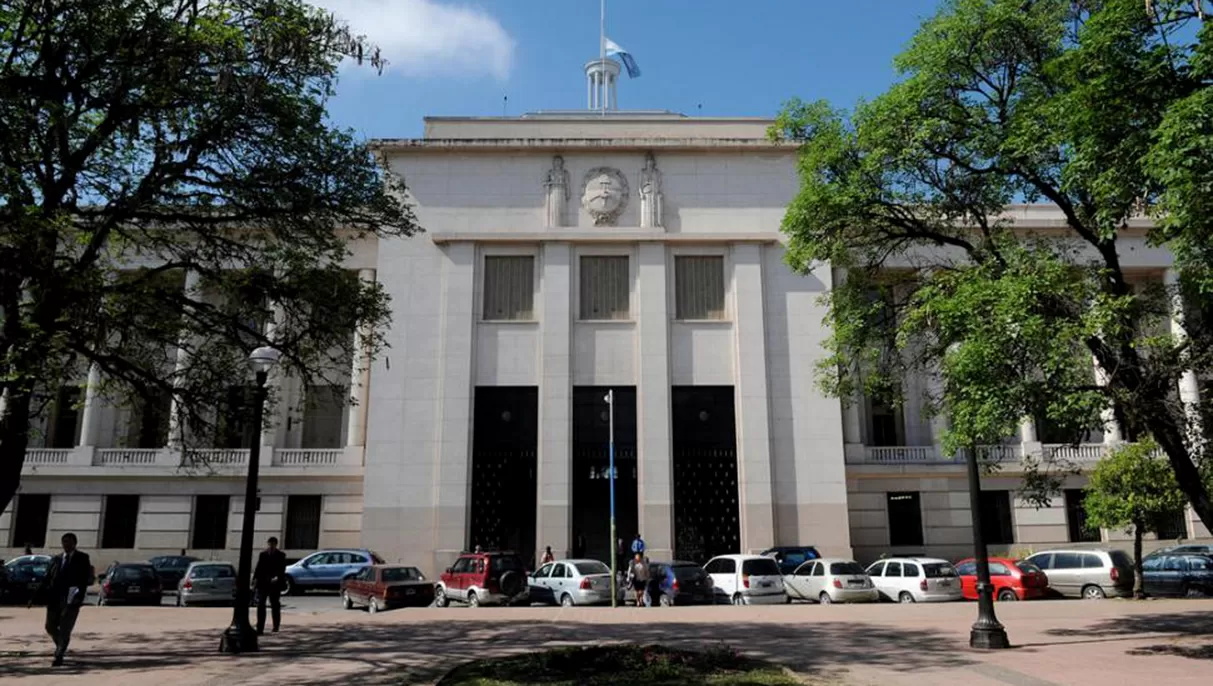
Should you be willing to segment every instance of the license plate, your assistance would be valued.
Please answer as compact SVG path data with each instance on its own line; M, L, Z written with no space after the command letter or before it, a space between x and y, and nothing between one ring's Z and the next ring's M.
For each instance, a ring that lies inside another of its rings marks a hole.
M769 581L765 581L760 583L760 587L767 588L772 587L773 583Z
M949 580L942 580L940 581L939 582L939 586L942 587L950 587L953 583Z
M416 592L415 589L406 589L405 594L408 595L415 595Z
M141 592L141 588L137 586L130 586L126 589L128 593L137 593Z
M854 586L863 586L864 582L860 580L849 580L847 585Z

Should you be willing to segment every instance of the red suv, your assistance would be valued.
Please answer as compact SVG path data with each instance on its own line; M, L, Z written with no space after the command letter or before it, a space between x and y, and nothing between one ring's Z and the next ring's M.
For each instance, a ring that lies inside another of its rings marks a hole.
M1011 601L1044 598L1048 590L1048 576L1031 562L1026 560L1015 561L1008 558L988 557L990 576L993 587L995 599L999 601ZM956 564L957 572L960 577L964 599L977 600L976 579L976 563L971 557Z
M497 604L502 605L518 603L526 599L528 592L528 575L521 557L511 552L463 553L453 565L442 574L435 590L435 605L445 607L452 601L462 602L472 607L477 607L483 604Z

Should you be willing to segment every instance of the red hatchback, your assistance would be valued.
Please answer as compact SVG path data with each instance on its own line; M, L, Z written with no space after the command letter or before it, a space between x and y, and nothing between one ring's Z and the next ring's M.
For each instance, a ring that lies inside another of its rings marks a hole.
M1029 600L1045 597L1048 589L1048 577L1037 566L1025 560L1015 561L1007 558L989 557L990 576L994 589L995 600L1002 601ZM976 563L973 558L968 558L957 563L956 568L961 581L963 597L969 600L977 600L976 577Z

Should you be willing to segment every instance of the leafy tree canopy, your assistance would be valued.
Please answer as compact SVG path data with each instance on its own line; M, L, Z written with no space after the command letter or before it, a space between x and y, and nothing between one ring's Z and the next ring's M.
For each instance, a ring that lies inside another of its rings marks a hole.
M952 417L945 448L999 443L1028 416L1049 422L1074 443L1102 425L1100 410L1111 406L1129 436L1152 436L1164 451L1181 489L1206 525L1213 524L1213 503L1200 473L1205 464L1202 431L1211 426L1210 402L1182 403L1175 389L1185 369L1207 370L1213 360L1213 111L1213 29L1200 2L1168 0L950 0L919 31L895 62L902 78L886 92L846 114L822 102L788 102L770 134L802 142L798 166L802 186L784 218L790 264L802 270L824 261L846 271L830 294L831 354L821 367L825 388L847 399L861 392L900 399L905 373L943 371L943 386L927 398L929 406ZM1052 205L1065 220L1056 227L1014 225L1016 202ZM1177 281L1135 269L1139 254L1174 254ZM1171 327L1172 304L1183 300L1185 337Z
M283 371L309 382L350 366L356 327L372 353L380 347L389 309L381 289L358 281L343 265L353 242L411 234L416 222L402 198L403 183L383 173L365 144L325 119L342 60L383 65L376 51L325 13L297 0L0 0L0 382L4 396L0 425L0 512L16 491L28 438L28 417L40 411L39 399L61 385L79 383L90 364L101 370L105 393L125 403L172 393L191 437L207 442L217 398L249 377L243 354L270 342L283 352Z

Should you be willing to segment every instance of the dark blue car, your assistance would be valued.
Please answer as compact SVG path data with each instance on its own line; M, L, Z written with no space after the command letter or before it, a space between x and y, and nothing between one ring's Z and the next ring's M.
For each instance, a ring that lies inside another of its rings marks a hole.
M761 555L774 558L778 563L781 574L786 576L793 574L800 565L807 561L818 559L822 556L815 547L810 545L802 545L800 546L776 546L763 551Z
M1213 556L1194 554L1177 554L1165 553L1145 559L1142 565L1144 590L1147 595L1158 596L1174 596L1185 597L1194 592L1206 595L1213 595Z

